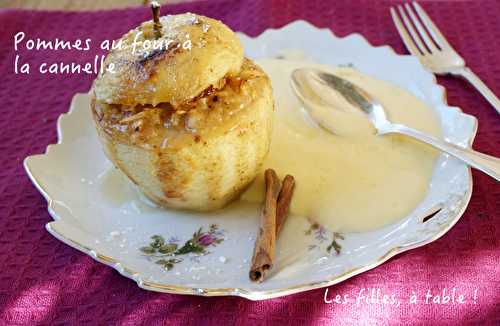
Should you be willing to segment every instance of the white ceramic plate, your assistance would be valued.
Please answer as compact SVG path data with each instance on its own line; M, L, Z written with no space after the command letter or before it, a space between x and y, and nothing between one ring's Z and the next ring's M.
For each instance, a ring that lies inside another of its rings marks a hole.
M472 184L470 169L454 159L442 154L437 162L427 197L414 212L397 223L372 232L338 235L300 217L290 217L279 239L276 267L268 280L260 284L251 283L247 277L258 223L259 208L254 206L240 207L233 206L213 214L197 214L157 209L145 203L123 175L113 168L102 153L90 115L88 94L76 94L68 113L61 115L58 124L58 144L48 146L46 154L30 156L25 161L25 168L32 181L48 202L48 210L54 221L47 224L47 230L61 241L118 270L121 274L134 280L143 288L162 292L211 296L234 295L256 300L276 297L334 284L379 265L396 254L432 242L448 231L457 221L465 209L471 196ZM303 21L297 21L277 30L268 30L255 39L240 35L248 56L254 58L275 57L298 50L317 62L334 65L352 64L363 72L403 87L425 102L437 112L441 121L444 136L454 143L470 146L476 131L477 123L475 118L446 105L444 89L436 84L434 76L424 70L415 57L396 55L390 47L372 47L362 36L355 34L339 39L326 29L318 29ZM152 251L150 243L156 241L163 253L177 251L176 258L157 252L152 256L145 255L140 249ZM423 218L439 209L439 213L424 223ZM336 253L333 242L342 246L340 254ZM184 245L194 237L195 246Z

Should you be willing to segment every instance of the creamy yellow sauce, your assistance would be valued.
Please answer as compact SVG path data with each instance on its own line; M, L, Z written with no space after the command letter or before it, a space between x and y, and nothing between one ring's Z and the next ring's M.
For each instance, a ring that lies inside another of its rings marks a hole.
M296 187L291 206L291 214L311 218L328 228L344 232L361 232L375 229L394 222L408 215L425 198L437 155L433 149L403 136L395 135L375 136L373 127L364 117L346 103L339 102L339 106L331 109L331 119L327 122L335 128L335 134L326 131L312 121L292 91L289 76L294 69L307 66L319 66L305 61L267 59L257 63L269 74L273 85L276 107L273 135L270 150L262 169L274 168L281 177L288 173L296 178ZM433 111L420 100L401 88L365 75L350 68L330 68L323 66L363 88L383 105L391 121L407 125L436 136L440 136L440 124ZM242 197L244 201L261 202L264 196L262 172Z

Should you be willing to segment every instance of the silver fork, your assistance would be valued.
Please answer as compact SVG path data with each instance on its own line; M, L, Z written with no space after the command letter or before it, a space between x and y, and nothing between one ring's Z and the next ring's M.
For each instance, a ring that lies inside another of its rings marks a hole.
M412 2L413 8L407 2L404 6L398 5L397 8L402 19L403 23L395 10L392 6L390 10L393 21L407 49L412 55L416 56L427 69L436 74L449 74L462 77L469 81L489 102L500 114L500 101L496 95L490 90L472 70L465 66L465 62L461 56L453 49L439 30L420 5L416 2Z

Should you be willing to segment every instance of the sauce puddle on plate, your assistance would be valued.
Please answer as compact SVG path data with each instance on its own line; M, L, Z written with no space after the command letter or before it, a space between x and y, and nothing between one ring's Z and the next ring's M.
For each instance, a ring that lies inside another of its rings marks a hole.
M269 153L261 169L274 168L282 178L286 174L294 175L297 183L290 210L292 214L311 218L329 229L344 232L360 232L369 231L395 222L411 213L426 196L438 152L431 148L406 137L397 135L376 136L373 128L367 120L346 103L340 103L338 108L332 109L331 124L336 126L337 135L332 134L319 127L310 119L291 89L289 76L294 69L307 66L315 66L328 69L358 85L375 97L384 107L391 122L401 123L436 136L440 135L440 124L435 114L426 104L401 88L365 75L351 68L330 68L302 61L268 59L257 62L271 77L277 107L275 114L273 135ZM241 198L246 201L262 202L264 188L262 172Z

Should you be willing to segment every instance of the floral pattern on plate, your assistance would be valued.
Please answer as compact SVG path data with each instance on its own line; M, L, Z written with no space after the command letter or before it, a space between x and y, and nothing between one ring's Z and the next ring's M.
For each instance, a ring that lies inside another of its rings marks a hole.
M331 232L331 238L329 235L330 231L328 231L325 227L314 221L310 219L308 219L310 226L304 233L309 236L309 235L313 235L316 243L309 245L308 248L309 250L320 249L325 242L329 242L325 249L328 254L332 253L332 249L338 255L341 253L342 247L339 243L339 240L345 240L344 234L337 232Z
M169 271L178 263L182 262L184 260L180 256L191 254L201 256L209 253L207 248L211 246L215 246L221 243L224 239L224 230L219 229L218 224L211 224L208 231L203 231L203 227L201 227L194 233L190 239L185 242L182 246L179 246L179 239L176 237L171 237L166 241L164 237L160 235L152 235L150 244L139 249L142 253L157 264L162 266L165 270Z

